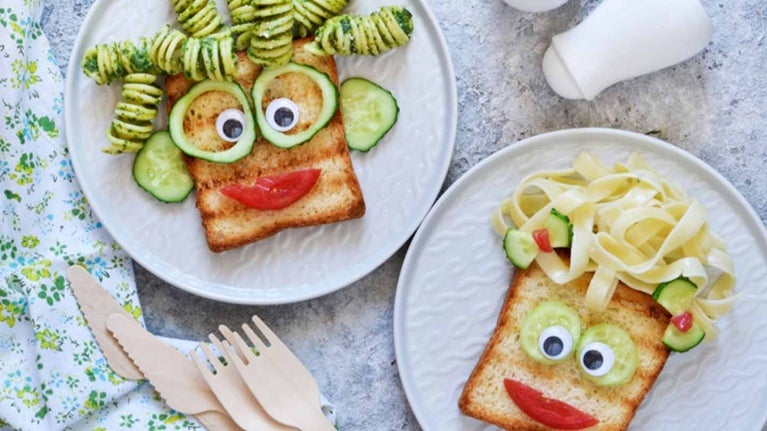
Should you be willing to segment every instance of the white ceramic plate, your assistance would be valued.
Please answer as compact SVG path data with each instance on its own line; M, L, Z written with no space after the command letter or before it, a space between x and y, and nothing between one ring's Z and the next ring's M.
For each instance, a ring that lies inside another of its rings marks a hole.
M390 52L378 58L364 57L337 58L340 78L363 76L391 90L400 105L399 121L380 144L368 153L354 153L352 157L367 206L366 215L361 219L324 226L289 230L251 245L219 254L209 253L193 195L181 204L162 204L136 186L131 175L132 155L106 156L99 149L107 144L105 135L119 97L119 83L101 88L81 73L80 60L84 51L95 44L153 35L164 24L174 22L175 16L167 0L97 0L84 21L71 56L67 75L65 105L66 134L75 171L88 201L105 227L138 263L162 279L194 294L222 301L246 304L268 304L294 302L326 294L349 284L369 273L385 261L411 236L434 201L444 180L454 147L457 113L454 73L448 51L434 17L422 0L398 1L413 13L415 32L408 46ZM351 12L372 12L387 1L354 2ZM218 0L219 10L228 18L225 1ZM164 127L165 116L161 115L159 127Z
M394 311L394 333L397 362L405 391L418 421L426 431L460 431L496 429L459 413L457 402L464 385L492 332L513 272L502 251L500 239L489 226L489 216L503 198L508 197L524 175L545 168L568 168L580 150L587 150L608 162L623 160L633 151L639 151L649 164L681 186L708 209L710 225L726 239L735 264L737 291L746 294L730 314L719 320L722 333L713 343L699 347L687 354L672 354L658 380L639 410L630 428L636 430L761 430L767 416L767 314L767 233L753 209L723 177L695 157L667 143L640 134L608 129L576 129L544 134L512 145L483 161L458 180L440 199L423 222L411 244L400 276Z

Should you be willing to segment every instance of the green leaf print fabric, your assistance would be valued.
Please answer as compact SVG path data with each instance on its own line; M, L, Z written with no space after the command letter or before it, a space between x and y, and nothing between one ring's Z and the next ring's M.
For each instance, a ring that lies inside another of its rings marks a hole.
M104 230L92 213L76 181L63 136L63 86L62 77L38 22L41 5L39 0L12 0L0 2L0 171L0 429L37 430L88 429L118 430L125 429L152 430L201 429L196 422L170 410L156 397L150 385L123 379L111 371L86 325L64 276L67 267L75 263L85 266L125 308L138 319L141 315L130 260Z

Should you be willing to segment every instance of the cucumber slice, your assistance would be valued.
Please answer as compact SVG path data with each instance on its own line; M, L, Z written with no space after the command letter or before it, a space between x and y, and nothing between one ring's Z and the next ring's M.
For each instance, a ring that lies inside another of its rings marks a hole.
M623 384L629 381L633 375L638 365L638 354L636 346L630 335L616 324L604 323L588 328L581 337L576 350L576 358L580 369L585 377L598 385L607 386L614 386ZM599 352L600 359L596 361L587 359L592 352Z
M523 350L529 357L544 364L552 364L562 362L572 357L573 348L577 344L581 334L581 322L578 313L570 307L558 301L549 301L539 305L529 312L523 321L520 330L520 343ZM541 349L542 342L541 338L545 331L550 331L554 329L552 336L559 339L562 351L554 356ZM565 329L570 336L570 340L565 340L563 334L557 334L559 328Z
M193 157L219 163L232 163L250 154L256 139L256 133L251 108L245 91L236 82L220 82L207 80L197 83L182 97L174 104L168 119L168 125L171 138L178 148L186 154ZM194 100L201 95L212 91L219 91L228 93L236 97L240 104L245 120L244 129L240 138L228 149L221 151L213 151L201 149L189 141L184 129L184 120L188 110Z
M145 143L143 147L136 155L133 166L133 176L138 185L160 201L170 203L183 201L194 188L194 184L185 164L182 151L176 146L167 131L157 131Z
M338 89L328 75L312 67L295 63L289 63L283 66L264 69L255 82L252 89L252 96L255 109L255 117L262 136L273 145L283 148L290 148L307 142L318 132L327 126L332 119L338 107ZM322 106L315 122L308 128L300 132L292 134L287 134L276 130L269 125L262 107L263 99L270 82L274 79L286 73L303 73L314 81L319 87L323 96Z
M348 146L352 149L367 152L381 140L397 121L399 110L397 102L391 92L366 79L357 77L345 80L341 86L341 107L344 119L344 124Z
M697 289L696 285L686 277L680 277L671 281L659 284L653 293L653 298L674 316L688 310Z
M553 248L570 248L572 243L573 230L573 226L568 216L561 213L555 209L552 209L545 222L545 226L548 230L550 243Z
M511 228L509 228L504 236L503 245L507 258L517 267L521 269L526 269L538 254L539 249L531 234Z
M705 336L705 332L700 325L693 321L693 324L687 332L682 332L670 323L667 327L663 335L662 342L671 350L677 352L685 352L695 347L702 342Z

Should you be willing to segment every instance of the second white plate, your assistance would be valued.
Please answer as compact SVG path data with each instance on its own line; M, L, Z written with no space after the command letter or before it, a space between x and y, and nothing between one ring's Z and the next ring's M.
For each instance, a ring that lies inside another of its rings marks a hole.
M545 134L516 143L481 162L462 177L441 197L424 221L409 248L399 280L394 313L395 350L402 383L416 417L425 431L463 431L488 429L488 425L460 414L457 403L464 385L495 327L496 320L514 271L502 251L501 240L489 225L489 217L501 200L509 196L523 177L537 170L569 168L579 151L588 150L606 162L625 161L632 151L640 151L648 164L681 186L707 208L711 227L725 238L734 261L737 280L736 291L745 294L731 313L720 320L721 335L713 342L685 354L672 354L658 380L640 408L630 427L636 430L761 430L767 416L767 312L767 282L767 234L757 215L741 195L720 175L695 157L665 142L639 134L611 129L575 129Z
M119 84L99 88L79 70L83 51L96 44L153 35L162 25L174 22L175 16L169 2L153 0L97 0L85 20L70 59L66 85L65 108L66 136L76 174L89 203L110 234L141 265L162 279L192 293L221 301L245 304L269 304L294 302L322 295L347 285L369 273L385 261L411 236L434 201L442 185L452 156L456 133L457 107L454 73L448 51L436 21L423 0L406 0L399 3L410 9L414 17L414 36L408 45L377 58L363 57L337 58L340 80L354 76L366 77L392 91L400 105L399 121L382 142L368 153L354 153L352 157L367 206L367 212L362 219L318 227L289 230L251 245L219 254L209 253L193 196L181 204L171 205L160 203L137 187L131 175L132 155L106 156L99 149L107 144L105 136L119 96ZM369 13L387 2L376 0L353 5L352 13ZM226 16L226 2L218 0L219 10Z

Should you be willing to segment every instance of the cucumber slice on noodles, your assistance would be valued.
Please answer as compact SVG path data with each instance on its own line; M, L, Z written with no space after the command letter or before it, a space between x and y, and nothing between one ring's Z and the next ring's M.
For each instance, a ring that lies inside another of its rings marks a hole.
M175 146L167 131L157 131L145 143L143 147L136 155L133 166L133 176L138 185L157 199L163 202L182 202L194 188L194 184L185 164L181 150Z
M682 332L672 324L669 324L664 332L662 340L663 344L667 346L671 350L677 352L686 352L700 344L703 340L705 336L705 332L698 323L693 321L692 325L687 332Z
M659 284L653 293L653 298L674 316L688 310L698 287L691 281L683 276L668 282Z
M545 222L545 226L548 230L550 243L553 248L567 248L571 247L573 231L573 226L568 217L555 209L552 209Z
M327 126L332 119L338 107L338 89L328 75L312 67L295 63L289 63L283 66L264 69L257 78L252 89L252 96L255 109L256 122L263 137L273 145L283 148L290 148L307 142L318 132ZM297 133L289 134L278 131L270 126L265 116L263 105L263 100L270 82L276 78L287 73L301 73L306 75L319 86L322 94L322 106L316 120L310 127Z
M348 79L341 84L341 107L344 119L344 124L348 146L352 149L367 152L381 140L397 121L399 110L397 102L391 92L376 84L366 79L357 77Z
M539 249L535 241L530 233L524 232L511 228L507 230L504 238L503 245L507 258L517 267L521 269L526 269L538 254Z

